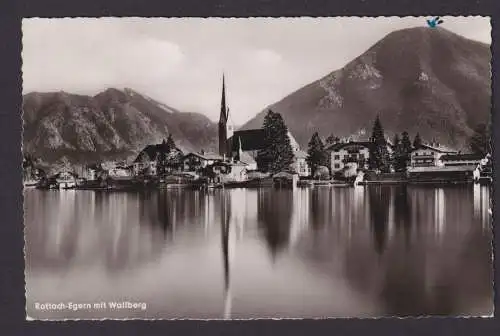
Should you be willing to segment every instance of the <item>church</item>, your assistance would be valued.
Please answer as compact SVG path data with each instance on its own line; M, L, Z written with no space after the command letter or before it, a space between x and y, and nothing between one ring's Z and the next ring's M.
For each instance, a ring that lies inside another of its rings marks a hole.
M258 129L241 130L235 131L230 119L229 110L226 99L225 78L223 74L222 85L222 92L220 116L218 126L219 148L219 155L225 159L234 160L247 164L247 170L257 170L257 165L256 161L257 155L260 150L265 148L264 138L264 129ZM299 176L309 176L311 171L307 164L306 160L307 154L300 150L299 144L289 131L288 134L295 158L294 167Z

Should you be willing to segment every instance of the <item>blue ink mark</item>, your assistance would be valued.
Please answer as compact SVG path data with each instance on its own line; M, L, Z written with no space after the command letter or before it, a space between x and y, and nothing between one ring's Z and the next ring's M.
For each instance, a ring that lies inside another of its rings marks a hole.
M444 21L438 16L439 17L430 18L432 19L427 19L427 23L430 28L434 28L438 26L438 25L443 23Z

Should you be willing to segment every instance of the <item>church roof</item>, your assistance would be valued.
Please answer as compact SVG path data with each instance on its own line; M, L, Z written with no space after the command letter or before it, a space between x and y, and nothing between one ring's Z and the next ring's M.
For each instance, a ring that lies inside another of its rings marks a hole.
M265 146L264 137L265 139L265 133L263 129L253 129L249 130L243 130L235 131L231 139L235 140L230 142L232 142L232 151L239 151L239 144L238 137L241 143L242 151L251 151L263 149Z
M244 153L243 151L239 157L239 161L240 161L247 164L252 164L256 163L252 156L245 152Z
M159 143L161 144L148 145L141 151L134 161L135 162L139 162L141 161L141 157L144 153L148 156L150 161L156 160L158 153L162 151L166 151L166 147L163 143Z

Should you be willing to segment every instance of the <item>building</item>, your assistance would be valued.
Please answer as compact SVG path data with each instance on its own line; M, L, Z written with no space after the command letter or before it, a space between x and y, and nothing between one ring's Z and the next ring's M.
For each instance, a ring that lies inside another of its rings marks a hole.
M306 177L311 175L311 169L308 164L307 161L307 153L303 151L299 150L294 152L295 154L295 160L293 166L294 171L301 177Z
M225 82L225 78L223 74L222 84L222 88L221 107L219 121L218 125L219 145L218 147L220 156L225 158L231 156L231 151L232 145L231 143L234 130L234 127L231 122L229 114L229 109L226 102Z
M133 174L133 168L126 166L117 166L113 168L111 168L108 172L108 176L112 178L131 177Z
M423 144L418 148L413 150L411 154L411 160L410 165L412 168L423 167L432 167L441 165L441 157L445 155L454 155L459 153L454 150L445 147L438 144L434 144L430 145Z
M440 157L438 164L438 166L443 166L447 167L454 166L472 166L476 167L481 164L482 160L484 159L483 155L479 154L445 154Z
M170 156L173 154L182 157L182 153L178 148L174 149L175 153L170 151L168 147L166 140L159 144L149 145L144 148L138 155L134 161L132 165L132 171L133 175L157 175L157 161L160 154L164 154L166 156Z
M367 169L368 167L369 149L370 143L366 141L350 141L348 142L342 142L336 143L326 148L329 157L330 169L332 173L338 172L344 170L348 170Z
M238 147L237 151L233 152L233 148L232 151L231 156L235 158L235 160L245 164L248 171L253 171L257 170L257 168L256 155L251 155L254 154L247 151L243 151L241 139L240 137L237 137L237 142L234 143L236 143Z
M74 188L76 185L76 176L73 172L64 171L55 175L56 185L57 185L59 189L65 189Z
M408 169L408 178L412 181L465 181L469 180L472 181L474 173L476 167L468 165L463 165L459 166L428 166L412 167Z
M265 148L265 133L263 129L254 129L234 131L233 127L230 120L229 109L227 106L225 89L225 79L223 75L221 106L218 128L219 146L219 155L224 161L233 162L238 162L246 164L246 171L252 171L257 170L257 156L259 151ZM299 144L289 131L288 135L295 158L294 164L298 169L300 176L306 176L310 175L310 169L305 161L304 152L301 152Z
M183 171L190 171L194 172L213 164L217 162L222 162L224 158L218 154L212 153L206 153L203 152L199 153L189 153L185 155L182 161Z
M211 170L211 174L216 182L240 182L248 180L248 173L246 164L238 161L232 162L225 162L219 161L207 167Z

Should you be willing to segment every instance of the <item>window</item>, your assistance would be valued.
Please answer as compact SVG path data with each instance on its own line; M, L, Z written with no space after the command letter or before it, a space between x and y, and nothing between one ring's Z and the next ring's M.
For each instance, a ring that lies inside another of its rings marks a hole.
M359 158L360 160L364 160L365 158L364 154L359 154Z
M334 159L337 160L341 159L340 158L340 155L334 155Z
M335 168L337 169L340 168L340 164L335 164L334 167Z

